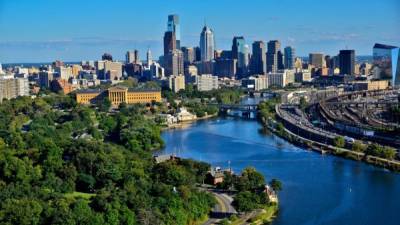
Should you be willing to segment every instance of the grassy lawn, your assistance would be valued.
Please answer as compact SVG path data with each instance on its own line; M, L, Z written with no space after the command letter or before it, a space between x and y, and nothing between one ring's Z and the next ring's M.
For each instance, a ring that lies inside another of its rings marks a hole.
M88 200L92 197L96 195L96 194L87 193L79 192L71 192L73 193L68 193L64 194L65 197L69 199L74 198L82 198Z
M272 205L270 206L266 206L261 213L260 213L251 219L252 224L266 224L271 223L278 209L278 205Z

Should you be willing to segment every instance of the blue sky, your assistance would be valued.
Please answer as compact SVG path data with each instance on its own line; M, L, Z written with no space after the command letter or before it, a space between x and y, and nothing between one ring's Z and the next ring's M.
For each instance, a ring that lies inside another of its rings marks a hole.
M332 55L337 54L340 49L355 49L357 55L370 55L375 41L400 46L400 0L394 0L259 0L111 0L0 0L0 63L17 62L46 62L58 59L66 61L95 60L100 58L102 53L109 52L117 59L123 59L127 50L138 49L143 59L148 46L157 58L162 52L162 36L166 29L167 15L173 13L179 14L181 20L182 46L198 46L200 32L205 21L214 30L218 49L230 49L232 37L236 35L243 35L249 45L255 40L268 40L279 39L283 47L290 45L295 47L299 56L306 56L310 52L321 52Z

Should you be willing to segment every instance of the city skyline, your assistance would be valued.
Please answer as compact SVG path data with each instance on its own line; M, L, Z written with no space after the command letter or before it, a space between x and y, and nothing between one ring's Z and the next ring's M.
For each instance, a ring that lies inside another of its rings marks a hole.
M207 24L215 33L216 49L229 49L234 36L243 36L249 46L255 41L261 40L266 42L277 39L282 43L282 48L290 45L296 49L296 56L306 56L312 52L321 52L331 55L337 55L341 49L354 49L357 55L371 55L374 42L381 42L398 46L400 41L400 29L396 26L400 20L400 3L394 0L390 0L383 3L370 1L337 1L335 5L325 6L321 3L305 4L310 0L298 1L255 1L245 2L249 6L256 5L260 7L253 7L251 12L243 10L243 16L230 15L228 11L237 12L242 7L237 4L227 5L230 1L218 1L206 10L198 10L210 4L211 1L194 2L186 5L183 1L172 1L170 5L164 6L160 1L144 2L115 1L113 8L121 6L120 10L105 14L106 5L61 1L53 2L42 0L34 3L26 2L17 4L11 1L1 0L0 5L0 28L3 32L0 38L0 63L47 62L57 59L65 61L96 60L105 52L111 53L115 59L123 60L127 50L138 49L143 60L149 47L155 59L163 53L163 35L166 30L168 14L179 14L181 46L193 47L199 45L199 35L206 19ZM377 13L365 13L380 8ZM341 16L337 17L336 11L341 11ZM14 12L20 12L16 18ZM346 7L339 7L346 3Z

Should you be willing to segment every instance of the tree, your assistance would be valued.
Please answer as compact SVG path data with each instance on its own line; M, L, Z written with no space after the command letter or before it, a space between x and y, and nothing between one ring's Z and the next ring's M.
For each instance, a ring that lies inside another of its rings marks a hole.
M358 152L364 152L366 150L366 146L359 141L355 141L352 145L352 150Z
M304 96L300 97L299 103L300 109L305 110L307 106L307 102Z
M242 191L244 192L239 192L234 198L233 205L236 207L234 208L240 212L249 212L257 208L258 206L257 201L258 203L256 194L253 193L249 191Z
M282 189L282 182L276 179L272 179L270 182L270 184L273 190L277 192L277 191L281 191Z
M252 167L248 167L243 170L241 176L236 181L235 187L240 191L248 191L253 190L253 191L263 187L265 183L265 179L263 175L255 170L256 169Z
M343 148L345 145L345 140L343 136L338 136L332 141L334 142L334 146L341 148Z

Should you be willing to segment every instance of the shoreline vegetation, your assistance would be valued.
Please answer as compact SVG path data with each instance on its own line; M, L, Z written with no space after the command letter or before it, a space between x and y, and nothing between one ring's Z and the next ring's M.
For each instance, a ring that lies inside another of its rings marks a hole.
M236 103L240 98L242 92L230 89L219 92L213 91L204 95L209 95L206 102L205 96L200 96L200 102L178 103L173 97L167 103L160 103L127 105L123 103L117 108L113 108L106 102L93 105L85 105L77 104L73 93L68 95L46 92L39 93L36 98L22 97L3 101L0 106L0 223L11 224L88 224L92 225L109 224L159 224L174 225L199 224L207 218L216 201L211 194L197 189L196 185L202 182L210 167L208 163L191 160L172 161L156 163L152 155L153 151L164 147L164 142L161 137L162 128L155 115L165 112L170 113L176 110L179 105L186 107L199 117L189 123L218 116L215 106L209 107L206 103L214 100L223 103ZM256 193L251 192L250 198ZM212 100L215 94L217 99ZM260 180L264 181L262 174Z
M155 104L151 106L121 104L117 110L110 111L110 107L104 104L100 107L95 105L89 106L77 104L73 95L48 93L36 98L22 97L3 101L0 106L0 223L9 224L87 224L91 225L110 224L163 224L178 225L195 224L206 217L215 203L215 199L209 193L197 190L195 184L202 182L204 174L209 170L210 164L191 160L184 160L178 162L155 163L152 154L153 150L162 148L165 144L161 138L161 128L153 119L146 117L162 107Z
M278 122L275 118L276 117L275 106L280 103L277 99L273 99L260 104L260 121L264 127L265 127L276 135L295 145L305 149L317 152L323 154L330 154L352 160L362 162L389 170L395 172L400 172L400 162L396 160L383 158L375 155L381 155L386 153L385 148L377 144L373 144L366 146L360 143L356 142L352 145L352 149L346 149L343 138L339 136L335 142L335 146L329 145L306 139L291 132L284 127L282 123ZM394 157L394 155L390 154L390 157Z

